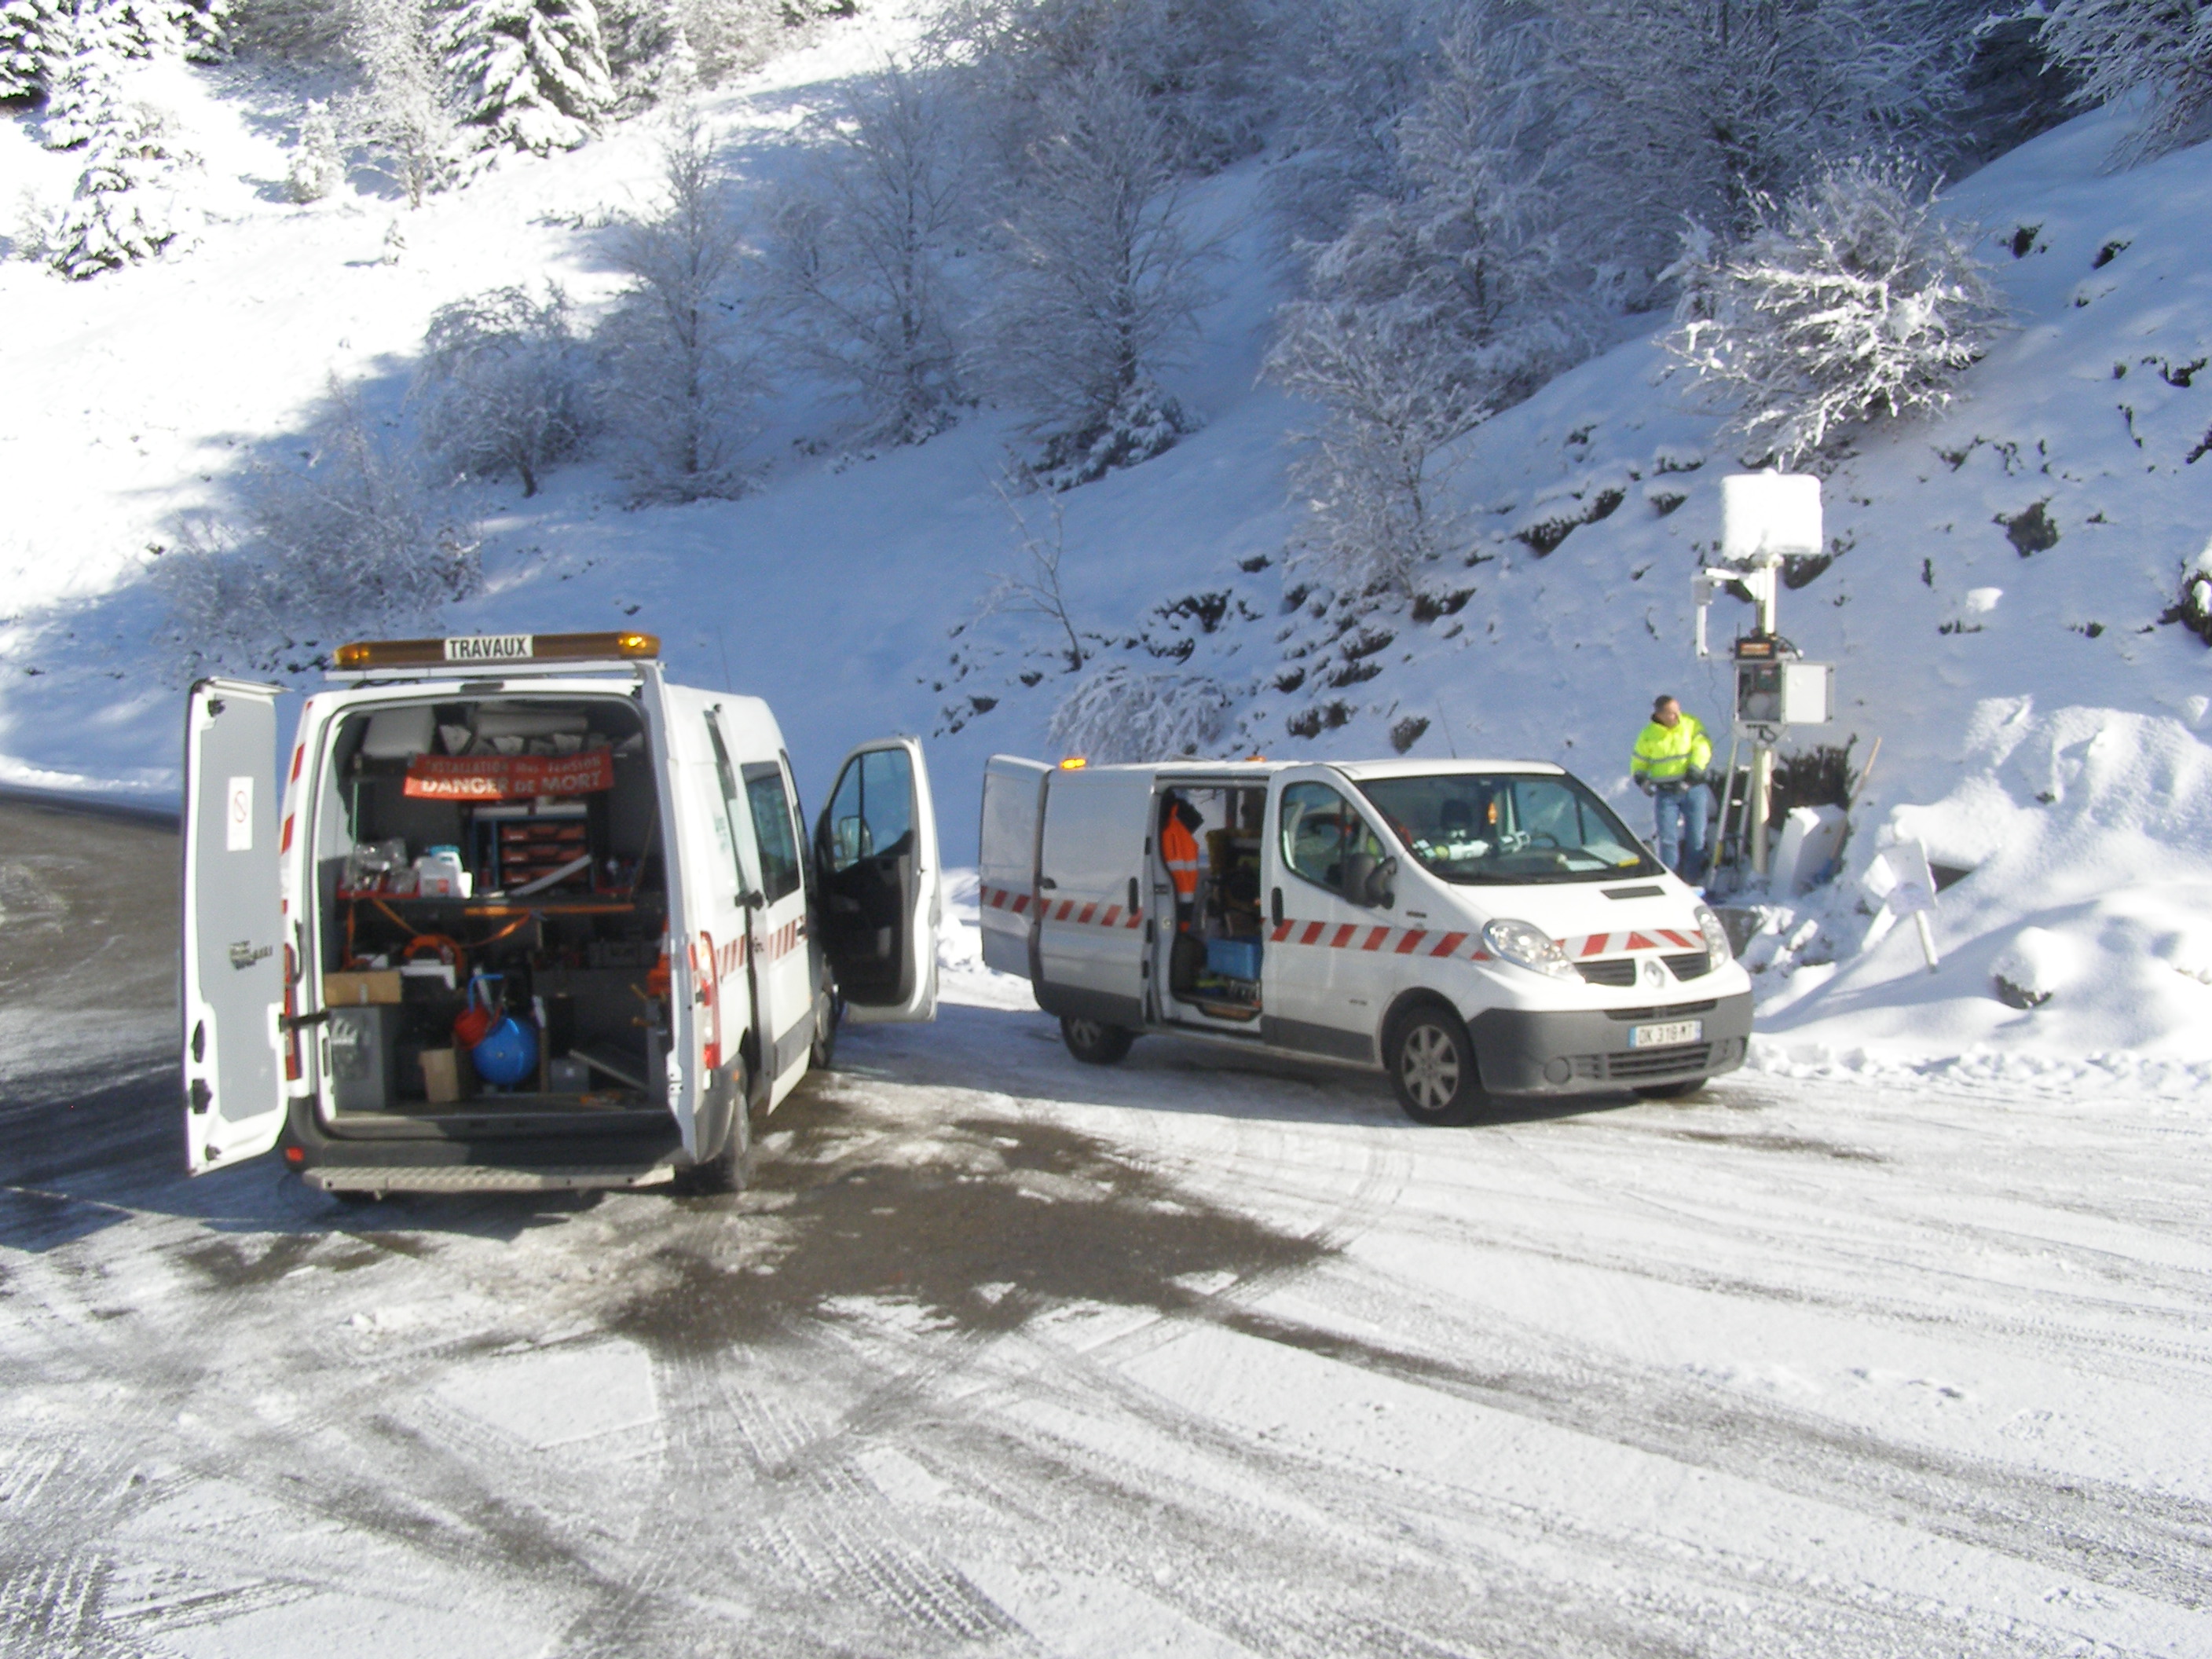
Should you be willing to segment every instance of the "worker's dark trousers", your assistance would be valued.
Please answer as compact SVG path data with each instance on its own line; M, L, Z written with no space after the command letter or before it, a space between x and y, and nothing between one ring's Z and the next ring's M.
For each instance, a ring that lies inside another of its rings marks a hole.
M1711 793L1702 782L1657 786L1655 799L1656 849L1663 861L1686 881L1697 885L1705 873Z

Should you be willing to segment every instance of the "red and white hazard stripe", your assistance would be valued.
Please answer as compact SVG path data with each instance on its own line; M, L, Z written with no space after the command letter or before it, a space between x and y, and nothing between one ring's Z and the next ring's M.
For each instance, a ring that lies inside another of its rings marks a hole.
M1120 905L1070 899L1055 901L1047 898L1036 905L1035 913L1041 921L1113 928L1134 929L1141 925L1142 913ZM1031 895L1012 890L985 886L980 890L980 902L986 907L1020 915L1030 913Z
M1476 934L1463 931L1409 929L1353 923L1334 923L1290 919L1274 924L1267 937L1271 943L1392 955L1480 961L1491 959Z
M1576 941L1562 940L1558 942L1570 956L1585 958L1612 954L1624 954L1673 948L1683 950L1702 950L1706 947L1702 933L1686 934L1674 930L1656 928L1647 931L1591 934Z

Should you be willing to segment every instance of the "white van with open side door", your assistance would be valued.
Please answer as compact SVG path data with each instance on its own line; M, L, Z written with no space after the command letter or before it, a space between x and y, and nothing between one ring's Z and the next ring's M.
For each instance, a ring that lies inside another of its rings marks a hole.
M1140 1032L1170 1032L1387 1070L1405 1112L1425 1124L1468 1121L1489 1097L1556 1097L1627 1090L1654 1097L1683 1094L1743 1062L1751 1028L1752 992L1717 916L1661 864L1590 789L1555 765L1521 762L1048 765L1002 755L987 763L981 811L981 924L986 962L1027 978L1078 1060L1116 1062ZM1160 835L1170 817L1179 817L1199 848L1195 880L1163 860Z
M652 1185L726 1191L744 1179L754 1121L830 1057L838 1019L906 1021L934 1018L940 871L929 781L919 742L899 737L865 744L848 757L810 842L778 724L763 702L669 684L653 635L627 633L379 641L342 647L328 688L307 696L281 785L276 775L277 687L210 678L191 688L185 745L183 1069L189 1166L197 1174L284 1146L284 1159L313 1184L341 1194Z

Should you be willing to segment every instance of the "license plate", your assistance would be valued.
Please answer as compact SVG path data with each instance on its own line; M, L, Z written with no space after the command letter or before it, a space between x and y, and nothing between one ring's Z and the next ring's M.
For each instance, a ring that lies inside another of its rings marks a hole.
M1691 1020L1633 1026L1629 1032L1629 1046L1632 1048L1646 1048L1690 1043L1702 1041L1703 1021Z

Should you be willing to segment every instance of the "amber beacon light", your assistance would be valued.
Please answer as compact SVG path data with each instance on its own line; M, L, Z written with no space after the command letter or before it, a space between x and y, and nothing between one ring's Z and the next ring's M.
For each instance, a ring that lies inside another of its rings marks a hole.
M351 642L337 647L332 661L336 669L351 671L401 667L477 666L522 662L651 659L660 655L660 639L642 632L611 631L548 635L501 635Z

